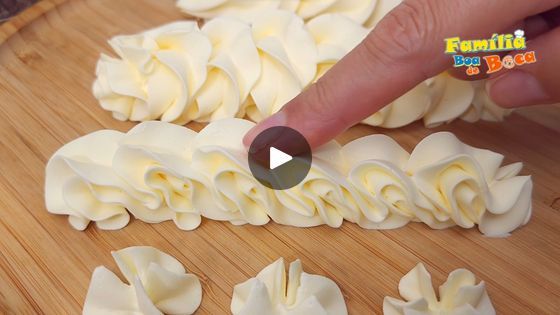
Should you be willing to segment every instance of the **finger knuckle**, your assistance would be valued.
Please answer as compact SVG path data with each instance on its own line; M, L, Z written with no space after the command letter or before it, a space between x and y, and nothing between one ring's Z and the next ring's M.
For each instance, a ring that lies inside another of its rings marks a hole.
M336 111L336 104L333 103L334 101L331 95L329 87L325 84L320 81L313 85L310 91L312 93L308 104L306 104L307 110L316 117L326 123L345 124L344 115Z
M378 27L379 32L374 32L376 40L381 42L376 46L385 47L394 59L405 58L424 55L428 47L427 43L430 43L430 35L434 33L436 26L436 21L434 13L436 4L435 1L424 1L412 0L401 3L396 9L391 11L380 23Z
M344 118L347 116L346 113L342 113L336 110L338 104L335 104L329 92L329 91L333 90L326 85L319 82L316 86L315 90L316 98L319 104L323 104L321 117L329 121L338 125L347 125L349 122Z

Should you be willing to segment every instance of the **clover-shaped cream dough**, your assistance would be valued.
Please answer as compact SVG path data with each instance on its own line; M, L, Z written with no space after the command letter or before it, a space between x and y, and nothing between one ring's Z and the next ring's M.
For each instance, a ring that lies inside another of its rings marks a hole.
M199 280L194 274L188 274L182 264L171 256L152 247L142 246L135 246L112 252L113 257L128 284L124 283L112 272L102 265L94 270L84 305L83 315L118 314L156 315L163 314L193 314L201 303L202 291Z
M439 300L432 286L431 277L421 262L400 280L399 285L399 292L404 300L388 297L384 298L383 309L383 315L495 315L495 310L488 295L484 281L477 284L473 273L465 269L458 269L450 273L445 283L439 287Z
M310 274L303 272L301 263L298 259L290 264L288 274L286 275L284 260L281 258L265 268L255 277L235 286L231 306L231 312L235 315L255 315L259 314L276 315L314 314L337 315L347 314L345 302L341 292L336 283L330 279L323 276Z

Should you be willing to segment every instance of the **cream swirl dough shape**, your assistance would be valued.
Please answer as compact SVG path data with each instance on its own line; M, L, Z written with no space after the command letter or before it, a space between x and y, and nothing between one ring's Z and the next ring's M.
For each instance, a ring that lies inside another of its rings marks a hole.
M306 20L325 14L335 13L346 17L359 24L367 23L366 21L375 19L373 16L378 0L261 0L257 1L237 0L178 0L177 5L182 11L190 15L207 19L223 16L232 16L243 19L249 20L266 10L277 9L287 10L294 13L303 19Z
M496 313L486 290L485 284L482 280L478 285L473 273L464 269L458 269L450 273L445 283L439 287L439 301L437 298L433 288L430 274L428 273L423 264L420 263L400 280L399 287L399 293L406 301L399 300L391 297L385 297L383 305L383 315L462 315L466 314L473 315L495 315Z
M227 118L247 116L257 122L275 113L286 103L318 79L337 62L365 38L369 30L344 15L331 13L318 15L304 24L303 20L292 12L284 10L265 10L245 21L230 17L218 17L207 21L201 30L194 22L175 22L136 35L118 36L108 41L120 59L102 55L97 66L97 78L93 86L94 95L104 109L112 112L114 117L121 120L143 121L157 119L182 125L191 121L207 122ZM480 120L501 121L509 112L492 103L485 91L482 83L460 81L444 73L423 82L367 119L362 123L389 128L397 128L423 118L425 126L431 127L460 118L470 122ZM390 6L378 8L384 13Z
M295 187L281 191L268 189L253 178L249 170L246 151L242 143L243 136L255 124L245 120L232 118L214 121L198 133L177 125L155 121L141 123L125 134L109 130L101 130L72 141L57 151L48 162L46 169L45 196L47 210L53 214L68 215L72 227L82 230L93 220L100 229L120 229L129 222L129 212L141 220L152 224L172 219L178 227L185 230L195 229L201 223L201 217L241 224L263 225L272 220L281 224L303 227L325 224L338 228L344 219L369 229L387 229L400 227L411 221L423 222L436 230L456 225L466 229L478 225L481 232L490 236L502 236L527 223L531 215L532 182L530 176L518 176L522 163L501 166L504 157L500 154L466 145L449 132L435 133L422 140L410 154L389 137L382 135L373 135L360 138L342 146L333 141L313 152L313 163L307 177Z
M206 122L228 117L240 117L244 115L244 104L253 88L262 74L259 52L253 38L251 27L247 24L232 18L220 18L208 22L202 28L202 32L212 44L212 49L207 68L208 72L206 81L198 92L193 103L187 105L183 111L183 117L175 123L182 123L194 120L201 122Z
M264 11L278 9L290 11L307 21L319 16L327 14L334 14L339 15L351 20L358 25L363 25L371 30L380 20L394 8L402 2L401 0L261 0L257 1L245 0L178 0L176 3L178 8L189 15L206 19L210 19L225 16L229 16L239 18L243 20L249 20L260 14Z
M188 274L180 262L171 256L152 247L142 246L135 246L112 252L113 257L123 275L129 284L124 283L112 272L103 266L98 267L94 270L86 297L83 310L83 315L114 314L141 314L148 315L171 314L193 314L200 305L202 296L202 290L199 279L194 274Z
M284 260L281 258L265 268L255 277L235 286L231 304L231 311L233 315L251 315L256 314L279 315L314 314L337 315L346 315L347 311L344 299L340 290L336 283L330 279L322 276L305 273L299 260L292 262L289 267L288 275L286 275Z
M251 26L255 43L259 51L261 70L260 78L253 87L251 91L251 98L245 106L249 117L254 120L261 120L275 113L286 103L302 91L315 78L318 59L317 47L311 34L300 18L288 11L278 10L264 12L251 20Z
M500 121L512 111L501 108L490 100L484 88L484 81L472 82L455 79L446 73L442 73L421 83L373 115L366 119L361 123L388 128L396 128L404 126L421 119L426 127L435 127L444 123L448 123L458 118L471 122L475 122L481 119L488 121Z
M207 76L207 65L212 48L209 39L198 28L196 22L185 21L168 24L136 35L116 36L108 42L121 59L113 58L103 54L97 65L97 78L93 85L94 96L99 100L103 108L112 112L115 119L139 121L159 119L166 121L175 121L181 116L186 105L190 103L195 94L206 80Z

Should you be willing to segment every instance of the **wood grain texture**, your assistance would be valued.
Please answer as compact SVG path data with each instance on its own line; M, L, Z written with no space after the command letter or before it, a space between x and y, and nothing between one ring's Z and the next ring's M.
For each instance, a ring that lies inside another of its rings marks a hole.
M135 245L152 245L175 256L191 271L202 279L204 294L199 314L228 314L232 287L252 276L281 255L289 261L301 257L306 271L325 275L336 281L342 289L351 314L380 314L383 296L397 296L398 280L418 262L424 262L433 276L435 285L439 286L451 270L467 267L488 284L489 293L499 314L560 314L560 112L557 107L526 109L509 117L505 123L467 123L460 121L434 129L426 129L419 123L397 130L385 130L364 126L356 126L338 139L343 143L366 134L382 132L393 137L408 150L430 133L447 129L469 144L506 154L507 162L524 161L524 174L533 174L534 183L534 214L529 224L506 239L485 238L477 231L458 228L436 231L416 223L393 231L368 231L346 222L340 229L325 227L303 229L270 224L263 227L240 226L205 220L197 230L188 232L178 230L172 222L152 225L135 220L123 230L108 232L91 227L83 232L73 230L64 217L47 214L43 198L44 165L55 150L72 139L103 128L127 131L134 124L117 121L99 107L91 93L95 64L101 52L111 53L105 40L116 34L136 32L182 18L173 1L145 0L44 0L0 27L0 279L0 314L79 314L93 269L100 264L117 271L109 251ZM192 129L200 129L201 125L191 124Z

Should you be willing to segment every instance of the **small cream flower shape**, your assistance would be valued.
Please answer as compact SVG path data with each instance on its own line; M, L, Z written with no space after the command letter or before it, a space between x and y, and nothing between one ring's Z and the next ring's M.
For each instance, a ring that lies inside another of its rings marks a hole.
M391 297L385 297L383 305L383 315L495 315L495 310L487 293L484 281L477 284L473 273L465 269L458 269L450 273L445 283L439 287L439 300L437 299L436 294L433 288L430 275L421 262L416 267L403 277L399 283L399 293L406 301L399 300Z
M346 306L341 291L334 281L323 276L307 274L303 272L300 260L296 260L290 264L288 278L286 276L284 260L281 258L265 268L255 277L235 286L231 306L231 312L235 315L298 315L310 314L337 315L347 314Z
M97 267L94 271L84 305L83 314L128 314L132 315L181 314L192 314L199 306L201 302L202 290L198 278L192 274L187 274L181 263L171 256L151 247L143 246L127 247L112 254L119 268L130 285L124 283L112 272L103 266Z
M143 121L158 119L165 121L183 123L181 115L192 107L193 99L207 78L207 66L212 50L212 46L208 37L200 31L196 22L192 21L177 21L133 35L119 35L109 40L109 44L120 58L116 58L102 54L96 68L97 77L92 87L94 96L98 99L102 108L112 112L114 118L120 120Z

